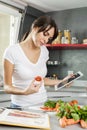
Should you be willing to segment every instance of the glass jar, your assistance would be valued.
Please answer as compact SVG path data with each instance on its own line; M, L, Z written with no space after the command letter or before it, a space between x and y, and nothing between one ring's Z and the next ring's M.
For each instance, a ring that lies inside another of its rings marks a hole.
M71 31L69 30L64 30L64 36L67 40L67 44L68 42L70 45L71 41Z

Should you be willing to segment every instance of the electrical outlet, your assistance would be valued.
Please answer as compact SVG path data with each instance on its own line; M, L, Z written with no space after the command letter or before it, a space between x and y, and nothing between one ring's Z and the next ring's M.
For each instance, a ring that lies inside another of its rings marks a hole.
M73 72L74 71L70 70L68 71L68 75L73 74Z

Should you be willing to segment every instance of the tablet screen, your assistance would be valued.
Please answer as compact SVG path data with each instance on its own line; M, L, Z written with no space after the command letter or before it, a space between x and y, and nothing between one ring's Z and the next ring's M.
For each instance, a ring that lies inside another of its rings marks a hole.
M78 72L71 77L57 85L58 90L59 89L65 86L69 83L75 80L76 79L80 78L80 77L84 75L80 72Z
M79 77L81 75L78 73L76 74L72 77L68 79L67 83L68 83Z

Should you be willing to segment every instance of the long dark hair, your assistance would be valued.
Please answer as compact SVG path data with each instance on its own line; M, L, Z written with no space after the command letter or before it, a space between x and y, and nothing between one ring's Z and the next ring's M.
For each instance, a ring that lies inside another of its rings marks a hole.
M50 40L52 41L48 41L51 43L58 35L58 29L56 24L54 20L49 16L45 16L47 15L43 16L42 16L36 19L32 24L30 31L26 32L23 37L22 40L22 41L26 39L32 29L36 27L39 27L38 34L40 32L44 32L42 31L46 32L52 28L53 26L54 30L54 35L52 39ZM46 28L49 27L48 29Z

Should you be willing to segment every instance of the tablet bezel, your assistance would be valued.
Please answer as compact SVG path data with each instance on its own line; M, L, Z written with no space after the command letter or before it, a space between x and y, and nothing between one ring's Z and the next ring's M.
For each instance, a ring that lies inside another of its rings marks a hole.
M60 83L57 85L55 85L55 90L58 90L66 86L76 80L83 76L83 73L79 71L77 73L73 74L73 78L72 76L64 80ZM77 77L77 75L78 75L78 76ZM60 87L60 85L61 85L61 86Z

